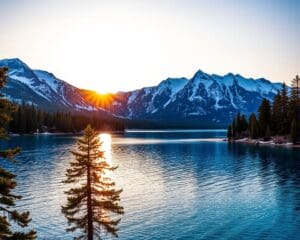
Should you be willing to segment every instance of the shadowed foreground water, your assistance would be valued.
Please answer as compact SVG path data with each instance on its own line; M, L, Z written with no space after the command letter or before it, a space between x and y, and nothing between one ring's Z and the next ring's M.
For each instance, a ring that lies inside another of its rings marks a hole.
M119 227L119 239L126 239L281 239L299 239L300 227L300 150L275 147L258 147L240 144L228 144L219 140L226 135L224 131L152 132L130 132L123 135L113 135L111 149L108 135L104 136L106 155L113 163L120 165L114 175L117 185L123 188L121 196L125 212ZM69 151L75 147L75 136L24 136L22 137L12 137L8 143L1 142L2 146L21 146L23 150L17 159L17 163L4 163L5 167L17 174L18 185L16 192L23 195L23 199L17 205L24 210L30 210L33 220L31 225L37 230L39 239L71 239L74 234L66 233L67 222L60 212L60 206L66 202L63 191L69 188L60 182L64 179L65 169L69 166L69 162L72 157ZM105 240L111 237L104 235Z

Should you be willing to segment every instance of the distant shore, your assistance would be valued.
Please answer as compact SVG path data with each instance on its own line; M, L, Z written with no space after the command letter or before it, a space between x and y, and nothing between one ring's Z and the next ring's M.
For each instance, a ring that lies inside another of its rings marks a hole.
M68 135L79 135L83 134L82 130L81 132L52 132L34 133L26 133L22 134L16 133L9 133L9 136L51 136ZM104 133L110 133L114 134L120 133L124 133L124 131L108 131L104 130L102 131L98 131L99 134Z
M244 138L240 138L242 139L229 140L227 139L225 140L229 142L242 143L254 145L269 146L277 146L289 148L300 148L300 144L293 144L292 142L286 141L279 143L277 143L272 137L269 141L265 141L262 139L256 139Z

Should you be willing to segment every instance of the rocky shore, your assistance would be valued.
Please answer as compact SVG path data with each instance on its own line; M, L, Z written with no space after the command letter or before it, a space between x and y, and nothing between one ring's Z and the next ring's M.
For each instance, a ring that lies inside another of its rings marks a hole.
M251 139L246 137L244 138L229 140L227 138L227 141L232 142L243 143L255 145L270 146L278 146L292 148L300 148L300 143L296 144L294 144L286 138L284 137L272 137L268 140L266 141L263 139Z

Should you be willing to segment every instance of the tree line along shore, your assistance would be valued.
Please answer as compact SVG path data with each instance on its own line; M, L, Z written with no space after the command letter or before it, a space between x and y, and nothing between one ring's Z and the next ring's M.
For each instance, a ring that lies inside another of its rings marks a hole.
M258 109L257 113L251 113L248 119L244 114L238 113L229 126L227 130L227 137L229 141L253 143L258 144L268 144L287 145L300 146L300 100L299 89L300 79L298 75L292 80L292 87L288 89L284 82L281 90L275 96L272 103L268 99L263 99L261 104Z
M8 132L15 134L22 134L45 133L76 133L80 132L89 124L97 130L101 130L124 131L124 123L118 119L105 118L91 114L89 115L85 115L77 113L63 112L47 112L39 109L32 104L23 103L15 106L16 110L11 113L12 120L8 123L6 127Z

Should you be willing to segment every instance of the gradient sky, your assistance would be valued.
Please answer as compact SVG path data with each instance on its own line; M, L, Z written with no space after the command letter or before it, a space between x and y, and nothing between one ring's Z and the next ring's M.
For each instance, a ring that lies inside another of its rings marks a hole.
M58 77L76 86L103 92L134 89L158 84L162 80L168 77L190 77L199 69L209 73L224 74L230 72L239 73L247 77L264 77L272 81L290 81L295 75L300 73L300 1L276 0L219 0L195 1L191 0L173 1L156 0L118 1L68 1L0 0L0 27L1 31L0 44L0 59L18 57L28 64L31 68L51 71Z

